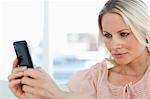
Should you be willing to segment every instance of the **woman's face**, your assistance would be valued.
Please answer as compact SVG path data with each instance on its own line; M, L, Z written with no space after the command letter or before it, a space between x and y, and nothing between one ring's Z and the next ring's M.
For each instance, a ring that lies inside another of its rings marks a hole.
M127 64L140 57L145 50L146 52L146 47L139 42L131 31L126 25L123 20L121 16L117 14L113 13L106 13L102 18L102 27L104 42L107 48L113 57L115 61L119 64Z

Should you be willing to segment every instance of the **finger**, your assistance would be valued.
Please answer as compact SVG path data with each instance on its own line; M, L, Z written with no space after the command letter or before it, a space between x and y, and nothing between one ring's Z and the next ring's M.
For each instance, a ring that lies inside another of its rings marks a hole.
M28 76L34 79L36 79L43 78L42 73L35 69L32 69L30 68L24 71L24 76Z
M27 85L23 85L23 87L22 88L25 93L29 93L32 94L33 96L36 96L36 99L37 99L37 97L43 97L44 96L45 97L45 94L47 94L44 90L39 90L39 89L34 88L30 86L27 86ZM51 93L48 93L49 94L52 96ZM51 99L51 97L49 97L48 99ZM41 99L41 98L40 98ZM43 98L42 99L43 99ZM45 99L45 98L44 99ZM47 99L47 98L46 99Z
M9 83L9 87L11 90L15 90L16 88L15 87L16 85L21 83L21 80L19 79L15 79L17 80L13 80Z
M30 87L40 86L36 84L38 84L37 80L27 77L23 77L21 80L21 83L25 85L32 86Z
M14 80L18 78L23 77L23 72L17 72L19 73L9 75L8 77L8 81Z
M35 91L34 88L30 86L26 85L24 85L23 84L22 89L25 93L35 94L36 93L36 89Z
M10 72L14 73L23 72L28 68L25 66L20 66L22 67L17 67L11 70L13 71Z
M18 59L16 58L13 62L13 67L11 68L16 68L18 64Z

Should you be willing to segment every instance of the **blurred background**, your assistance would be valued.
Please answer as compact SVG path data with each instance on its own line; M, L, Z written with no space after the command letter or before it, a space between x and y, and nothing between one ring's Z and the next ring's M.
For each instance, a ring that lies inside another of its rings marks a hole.
M7 82L7 78L11 71L13 61L16 57L16 55L13 46L13 41L25 40L27 41L33 62L35 67L40 66L45 69L58 84L66 84L73 74L78 71L84 69L89 68L96 63L108 56L104 48L102 43L98 43L98 35L99 31L98 26L98 21L97 23L99 13L102 7L107 0L0 0L0 80ZM0 88L4 87L0 82ZM7 99L12 99L11 97Z
M1 23L0 36L0 60L1 58L0 65L0 80L6 80L11 71L13 61L16 56L13 46L13 41L25 40L27 41L33 62L35 66L40 66L46 70L54 79L59 84L65 84L76 71L83 69L88 68L105 57L104 49L98 45L98 25L97 20L99 12L104 2L97 0L55 0L3 0L0 7L1 11L0 20L1 18L0 25ZM101 48L100 52L97 48Z

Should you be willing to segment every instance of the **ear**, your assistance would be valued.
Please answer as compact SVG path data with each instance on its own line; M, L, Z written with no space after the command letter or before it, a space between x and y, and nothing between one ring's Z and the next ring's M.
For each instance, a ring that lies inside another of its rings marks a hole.
M146 43L150 43L150 35L146 35Z
M148 43L148 39L146 39L146 43Z
M148 34L146 37L146 42L147 44L146 48L150 56L150 36Z

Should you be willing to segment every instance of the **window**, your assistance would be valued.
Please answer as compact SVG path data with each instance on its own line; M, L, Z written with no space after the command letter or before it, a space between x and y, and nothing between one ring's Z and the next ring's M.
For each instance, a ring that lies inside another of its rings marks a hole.
M26 39L29 45L30 49L33 59L34 64L39 66L41 65L42 67L44 63L43 56L44 51L43 47L44 45L43 40L44 42L43 38L45 30L44 25L44 0L3 0L0 2L1 6L0 15L1 19L0 32L0 56L1 61L0 62L0 80L7 80L7 78L11 71L13 61L16 56L13 47L13 41L22 40Z
M63 0L51 0L49 4L49 30L50 38L49 36L50 43L50 47L52 51L52 57L53 61L52 68L52 73L55 80L60 84L65 84L71 77L74 73L82 69L88 68L93 65L98 61L102 59L105 55L105 53L101 53L104 51L99 52L98 49L97 45L98 35L98 25L97 20L100 9L100 4L104 4L98 1L90 0L83 1L83 0L79 1L73 0L69 1Z

